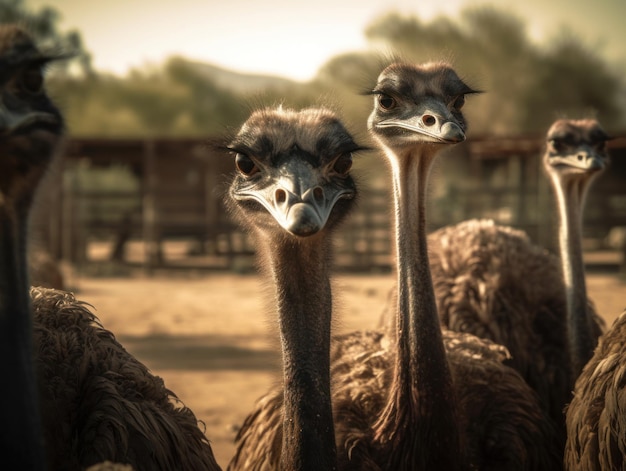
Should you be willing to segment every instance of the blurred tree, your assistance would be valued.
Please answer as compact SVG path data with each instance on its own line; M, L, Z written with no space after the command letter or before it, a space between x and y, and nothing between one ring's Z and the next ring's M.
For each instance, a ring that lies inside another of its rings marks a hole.
M166 137L185 136L195 136L204 137L223 132L229 126L234 127L244 120L248 110L241 105L241 99L237 94L217 86L211 79L200 75L191 64L180 58L172 58L166 64L147 70L133 70L124 78L99 74L84 78L64 77L53 80L50 85L51 92L64 111L70 133L75 136L139 137L154 136Z
M376 77L381 69L381 61L371 52L356 52L342 54L329 59L318 71L316 80L328 87L343 87L353 92L360 88L362 92L371 88L376 82L371 80Z
M462 11L456 23L445 17L438 18L427 24L423 23L415 16L390 13L373 21L364 33L374 47L396 53L402 58L419 62L442 59L451 60L462 74L475 86L489 92L471 100L476 103L466 111L474 132L486 134L513 134L543 131L557 115L577 116L594 112L609 126L620 126L623 120L623 110L618 106L620 93L624 93L624 84L599 55L585 46L575 34L563 34L550 42L548 47L542 48L532 43L527 34L525 22L510 13L490 7L473 7Z
M60 32L57 26L61 16L57 10L51 7L44 7L37 12L29 11L26 7L24 0L1 0L0 5L0 24L15 23L23 26L34 36L42 48L61 54L71 54L73 59L57 64L54 70L64 73L70 72L84 76L92 75L93 71L91 64L91 56L85 48L79 31Z
M575 116L597 114L607 128L619 131L625 120L626 90L620 76L592 49L585 46L575 34L560 31L546 47L540 47L529 38L524 21L508 12L488 7L464 9L455 21L444 16L425 23L416 16L392 12L375 19L364 32L372 47L369 51L346 53L330 58L319 70L314 80L304 83L264 79L261 86L250 77L250 87L232 87L224 77L217 79L213 68L178 57L171 58L164 64L132 72L123 78L95 74L77 75L68 74L52 77L50 89L66 113L70 131L73 135L124 136L209 136L239 125L252 108L280 103L297 108L317 104L328 104L338 109L351 128L366 140L365 124L372 102L361 95L373 86L382 67L394 57L419 62L444 59L452 61L460 73L475 87L488 92L471 98L466 110L472 134L500 134L543 133L553 119L561 115ZM0 22L20 20L44 40L56 41L60 48L83 50L79 34L74 32L63 35L56 30L59 14L47 7L35 14L25 11L23 0L0 0ZM238 85L247 80L245 75L236 75ZM84 67L90 68L88 54Z
M173 57L166 63L164 73L167 81L182 94L181 111L178 117L179 123L186 123L192 129L195 134L204 135L209 135L221 132L224 128L237 125L245 119L248 111L240 103L240 99L235 93L220 87L212 80L202 75L194 68L192 64L184 59Z
M534 73L528 77L532 80L519 97L524 106L520 111L520 123L523 128L533 131L543 130L556 118L562 116L588 116L597 117L613 129L622 125L624 114L620 106L620 94L624 92L624 84L616 74L610 70L609 65L600 59L597 53L582 44L575 34L563 29L540 54ZM551 113L539 115L536 110L546 109L548 103Z
M365 132L366 121L363 117L369 115L371 108L371 100L364 99L363 94L369 92L375 84L376 78L383 66L382 60L372 52L348 53L333 57L320 68L314 82L322 89L327 90L328 95L334 97L333 101L341 103L342 115L345 120L350 123L352 129Z

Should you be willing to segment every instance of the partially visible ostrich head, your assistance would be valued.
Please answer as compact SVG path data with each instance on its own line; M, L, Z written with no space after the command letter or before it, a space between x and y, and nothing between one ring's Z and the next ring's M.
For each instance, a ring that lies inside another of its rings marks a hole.
M588 314L584 263L582 256L582 215L587 193L591 184L609 165L609 156L606 150L606 143L609 137L597 121L592 119L574 120L560 119L553 124L547 134L547 145L543 162L556 196L559 212L559 241L568 313L568 339L571 358L571 370L572 378L576 378L592 355L596 344L590 318Z
M63 130L63 120L60 113L44 91L43 67L55 57L41 53L28 33L13 25L0 26L0 85L2 89L0 104L0 153L3 157L0 163L2 170L0 174L0 189L7 197L7 192L17 191L12 197L25 196L39 180L60 140ZM16 185L24 184L24 189L19 189Z
M544 155L544 167L550 178L560 180L562 184L577 181L586 190L591 182L607 168L610 162L610 157L606 150L606 143L609 137L598 122L592 119L572 120L560 119L551 126L546 136L547 144L546 151ZM583 204L584 200L579 201Z
M229 204L241 222L255 232L257 245L275 284L275 294L283 356L284 391L282 441L280 453L280 469L300 470L337 469L337 460L330 392L330 335L332 304L329 276L331 260L331 233L354 205L357 187L349 172L352 164L352 154L360 149L333 112L323 109L308 109L298 112L280 108L260 110L252 114L228 147L235 156L237 173L230 185ZM250 469L254 464L245 462L240 469ZM263 461L268 457L255 457Z
M356 186L349 172L352 165L352 154L360 149L334 113L324 109L309 109L299 112L279 108L256 111L246 122L228 147L235 153L235 162L238 172L230 187L230 196L244 224L262 232L271 232L286 237L303 238L334 227L341 221L353 204L356 194Z

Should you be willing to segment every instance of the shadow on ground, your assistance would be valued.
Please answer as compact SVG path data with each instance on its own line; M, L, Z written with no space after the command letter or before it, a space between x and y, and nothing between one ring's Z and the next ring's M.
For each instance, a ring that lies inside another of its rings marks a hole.
M227 338L209 335L199 336L172 336L164 334L157 334L147 336L119 336L118 340L139 359L149 364L151 369L175 369L200 371L205 370L226 370L277 371L280 367L280 353L276 350L249 348L238 345L245 344L245 338Z

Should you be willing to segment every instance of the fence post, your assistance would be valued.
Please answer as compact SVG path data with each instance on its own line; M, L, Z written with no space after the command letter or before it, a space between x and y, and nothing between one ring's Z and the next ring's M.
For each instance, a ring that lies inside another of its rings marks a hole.
M143 162L142 199L143 204L142 219L142 228L144 248L144 270L147 275L152 275L158 259L157 234L156 194L155 196L157 183L155 141L147 139L144 143Z

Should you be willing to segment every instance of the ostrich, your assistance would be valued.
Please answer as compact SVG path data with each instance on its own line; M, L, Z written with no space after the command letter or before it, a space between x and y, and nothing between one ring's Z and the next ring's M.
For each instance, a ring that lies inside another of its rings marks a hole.
M356 332L334 338L331 354L332 400L339 470L488 469L559 469L560 455L553 426L541 409L537 397L516 371L501 364L508 354L505 348L470 335L440 330L426 252L424 197L429 168L437 152L464 139L465 122L460 110L466 94L474 93L446 63L431 63L420 66L394 63L382 72L374 89L375 107L368 121L369 130L385 152L392 169L395 206L398 277L397 327L392 336L379 331ZM281 434L282 392L276 388L260 399L238 435L238 450L230 469L275 470Z
M37 185L45 172L63 132L62 116L43 90L42 66L52 58L41 53L25 31L15 26L1 26L0 31L0 58L3 64L2 77L0 187L2 257L0 291L2 363L4 377L12 378L3 387L2 461L14 464L10 469L83 469L108 460L131 465L135 470L174 469L218 469L209 444L191 410L174 404L179 400L164 385L161 379L154 376L116 341L112 333L104 329L85 304L78 301L70 293L42 288L29 288L26 257L27 217Z
M331 406L329 367L332 298L329 278L330 264L331 234L355 204L356 185L349 173L352 163L352 154L361 149L331 110L310 108L298 112L281 108L255 111L227 147L235 154L235 164L238 171L231 183L227 203L240 222L256 235L263 264L274 283L283 359L283 391L279 401L284 411L283 417L274 423L276 434L254 437L260 440L270 440L277 451L272 457L260 455L261 446L247 455L239 450L228 469L261 469L263 459L273 460L270 469L303 470L338 469ZM245 428L238 438L246 441Z
M4 463L11 469L46 470L46 459L41 421L37 396L35 365L33 356L32 323L27 278L26 248L28 216L35 191L62 133L63 123L62 116L42 92L41 67L51 59L38 51L24 32L14 27L0 25L0 58L2 62L0 116L0 238L2 260L0 264L0 356L1 375L5 380L2 389L2 403L0 441Z
M442 323L455 330L469 332L505 345L514 357L507 363L519 371L542 398L542 402L565 437L563 409L570 399L574 381L591 355L604 325L587 299L581 248L581 217L585 196L591 182L609 160L603 148L607 137L596 121L558 120L548 131L544 166L556 194L559 208L560 260L543 249L531 243L524 232L496 225L491 221L469 221L439 230L431 235L431 263Z
M569 339L573 371L582 371L575 384L573 398L567 409L566 417L567 439L565 450L566 469L580 470L622 469L626 463L625 435L624 380L623 361L626 357L624 338L626 334L626 314L622 314L607 333L601 338L594 354L596 338L591 335L591 319L588 315L584 268L581 247L582 210L588 190L593 181L606 169L609 163L609 156L606 150L606 143L609 138L596 120L587 119L583 120L560 120L554 123L547 135L547 147L544 157L544 167L549 176L558 201L560 224L559 238L568 311Z
M449 65L444 63L431 63L421 66L394 64L383 71L374 90L375 105L367 125L390 164L393 182L398 281L397 312L394 331L396 335L396 368L388 399L381 417L376 425L376 434L399 448L415 455L415 462L425 468L455 469L464 464L475 465L474 459L484 460L479 467L489 467L488 460L494 458L488 446L477 449L468 448L464 459L461 446L474 438L458 428L459 416L473 413L477 403L465 410L460 409L459 393L474 379L463 375L465 365L454 365L455 343L449 340L445 343L440 327L427 252L425 201L427 180L434 158L443 145L454 144L464 140L466 124L461 111L466 95L476 93L463 82ZM521 444L526 453L540 442L531 442L542 438L539 430L547 421L536 403L537 398L512 371L502 366L499 372L491 371L493 377L503 378L507 373L518 381L519 389L497 399L505 404L522 405L521 395L525 395L524 403L533 405L535 420L520 423L520 435L509 432L511 442L522 436L532 441ZM499 459L508 460L509 469L530 464L529 455L520 460L519 450L505 450ZM398 430L407 429L413 423L416 443L425 444L428 452L416 451L410 439L400 443ZM554 458L554 451L549 446L538 451L533 467L547 466ZM402 453L392 453L399 470ZM466 343L481 342L476 337L462 337ZM447 331L446 336L454 339L455 335ZM408 422L403 425L398 417ZM535 436L526 433L532 430Z
M547 146L544 158L544 167L554 190L559 208L559 243L567 309L567 327L571 370L574 378L578 377L583 368L592 355L599 335L598 326L594 311L590 312L588 303L582 254L582 213L587 193L591 184L605 169L609 163L609 156L606 150L606 143L609 137L596 120L562 120L555 121L547 133Z
M504 362L519 372L540 397L542 405L558 428L561 442L565 440L564 407L569 402L574 382L592 351L603 328L603 321L597 316L593 307L586 299L582 258L580 250L580 216L583 200L577 192L591 180L585 177L575 183L560 173L561 162L568 157L563 153L601 144L602 132L594 136L598 141L595 145L582 137L583 130L573 131L581 124L570 121L557 121L548 133L549 148L546 157L546 167L558 196L560 209L561 261L545 249L532 243L524 232L508 227L497 225L492 220L471 220L440 229L429 236L430 265L441 324L452 330L470 333L505 346L512 356ZM570 288L566 297L562 272L569 277L565 282ZM389 325L390 313L385 312L382 319ZM577 323L573 332L568 326ZM592 134L591 127L585 133Z

